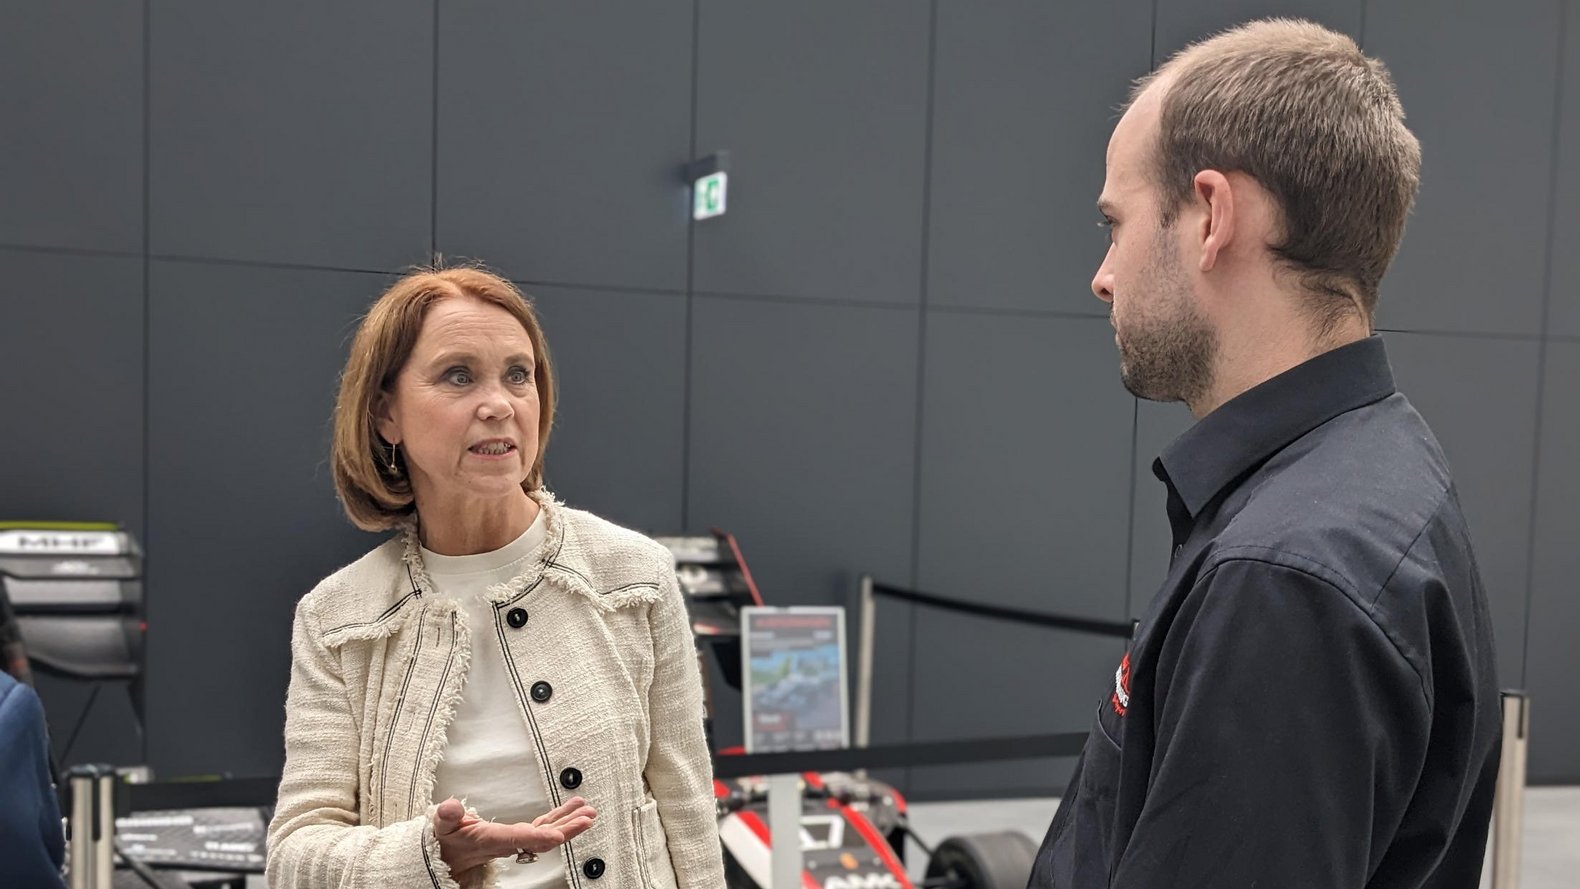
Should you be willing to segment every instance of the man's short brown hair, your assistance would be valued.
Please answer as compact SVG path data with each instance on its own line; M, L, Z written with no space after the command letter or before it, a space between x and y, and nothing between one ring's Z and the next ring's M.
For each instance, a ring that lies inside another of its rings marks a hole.
M355 334L341 379L334 413L331 464L335 485L347 517L360 528L371 531L390 529L407 520L416 511L408 472L400 456L395 471L389 468L392 450L376 430L380 401L392 393L396 378L409 360L430 307L443 298L471 298L503 308L520 322L532 341L535 357L534 375L539 402L537 455L522 488L530 493L542 486L544 458L554 417L555 381L546 339L531 303L512 283L480 267L418 269L399 280L373 303Z
M1389 73L1381 62L1365 56L1351 38L1304 20L1270 19L1247 23L1185 48L1136 86L1132 100L1153 83L1166 79L1154 168L1162 193L1162 217L1168 225L1194 190L1193 179L1199 171L1242 172L1254 178L1276 198L1283 212L1283 236L1269 248L1317 296L1316 315L1329 323L1358 305L1369 320L1375 307L1380 280L1397 251L1419 185L1421 146L1405 125L1403 109Z

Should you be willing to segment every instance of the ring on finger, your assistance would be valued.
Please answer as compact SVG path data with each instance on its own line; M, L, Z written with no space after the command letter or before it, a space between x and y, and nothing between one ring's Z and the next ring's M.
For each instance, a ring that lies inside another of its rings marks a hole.
M520 864L530 864L538 861L538 855L533 851L516 848L516 862Z

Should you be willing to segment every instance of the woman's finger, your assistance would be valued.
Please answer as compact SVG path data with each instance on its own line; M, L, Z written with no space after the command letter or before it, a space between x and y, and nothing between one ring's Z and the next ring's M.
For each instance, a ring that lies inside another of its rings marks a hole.
M573 796L558 806L541 816L545 821L551 823L562 819L567 815L586 805L586 800L579 796Z
M567 813L562 817L553 821L545 821L541 826L553 827L563 829L566 824L577 819L586 819L590 822L596 819L598 812L590 805L583 805L579 808Z
M560 832L566 841L573 839L591 827L593 823L593 818L584 816L575 818L567 824L560 827Z

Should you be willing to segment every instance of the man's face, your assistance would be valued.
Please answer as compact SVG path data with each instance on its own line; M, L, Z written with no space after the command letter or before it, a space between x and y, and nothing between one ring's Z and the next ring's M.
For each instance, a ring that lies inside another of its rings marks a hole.
M1216 346L1215 330L1197 306L1191 276L1182 257L1183 245L1178 224L1162 225L1161 195L1150 173L1161 102L1158 83L1140 96L1118 123L1108 146L1105 185L1098 205L1110 234L1110 247L1091 285L1095 296L1110 304L1123 385L1136 396L1149 400L1197 403L1210 391Z

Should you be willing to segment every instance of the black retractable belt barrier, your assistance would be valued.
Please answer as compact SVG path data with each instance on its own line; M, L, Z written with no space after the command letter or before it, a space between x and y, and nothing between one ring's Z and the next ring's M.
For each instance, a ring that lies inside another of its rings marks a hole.
M968 602L874 582L871 588L875 594L897 599L919 603L947 610L1027 624L1120 638L1131 638L1134 624L1130 622L1113 622L1081 617L1043 613L1002 606Z
M813 751L713 756L714 777L728 778L758 775L893 768L1079 755L1087 737L1085 732L982 739L939 741ZM278 778L247 778L197 782L163 782L124 785L117 799L117 809L137 811L223 807L273 806L278 786Z
M1087 732L1001 738L912 743L813 751L714 756L714 771L717 778L809 772L852 771L860 769L892 768L1079 755L1087 739Z

